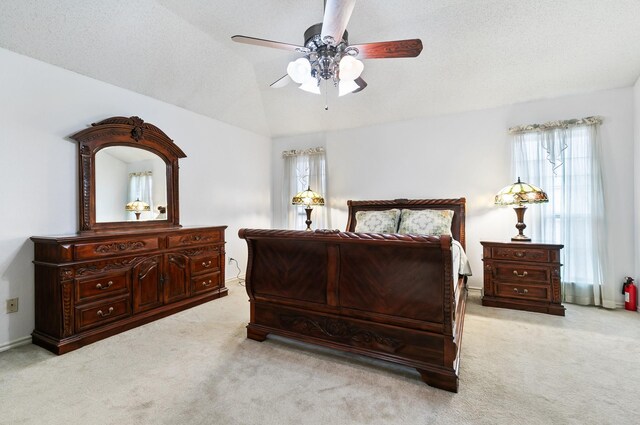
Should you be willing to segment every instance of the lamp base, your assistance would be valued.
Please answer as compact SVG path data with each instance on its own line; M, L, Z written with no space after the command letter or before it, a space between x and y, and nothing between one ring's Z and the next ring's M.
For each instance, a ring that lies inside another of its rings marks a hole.
M312 224L311 217L312 208L305 208L306 215L307 219L306 219L305 223L307 226L306 231L312 231L311 227L309 226Z
M517 228L519 233L515 236L511 238L512 241L516 241L527 242L531 241L531 239L523 234L523 230L527 227L523 222L525 213L527 207L523 205L519 205L516 207L514 207L517 217L517 223L515 227Z

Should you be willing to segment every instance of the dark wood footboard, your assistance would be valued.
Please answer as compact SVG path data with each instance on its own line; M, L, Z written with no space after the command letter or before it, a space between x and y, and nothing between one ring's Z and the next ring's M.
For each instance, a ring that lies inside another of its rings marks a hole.
M462 279L455 279L452 267L451 237L378 234L330 231L304 232L300 231L242 229L238 235L248 243L248 261L246 283L251 309L247 337L261 342L271 333L349 352L366 355L416 368L427 384L457 393L460 349L467 290Z

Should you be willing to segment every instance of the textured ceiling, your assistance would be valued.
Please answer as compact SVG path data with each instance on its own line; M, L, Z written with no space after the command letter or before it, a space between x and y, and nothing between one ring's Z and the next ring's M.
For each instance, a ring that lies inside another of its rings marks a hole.
M64 0L1 0L0 5L0 46L114 85L135 91L261 134L275 136L349 128L430 115L480 109L537 99L632 85L640 74L640 0L547 0L525 1L503 0L370 0L357 2L348 29L351 44L411 38L421 38L425 48L418 58L366 60L363 76L370 86L360 93L338 98L333 88L327 97L302 92L293 84L274 90L268 85L285 74L287 62L298 56L291 52L233 43L229 37L239 34L301 45L306 28L322 20L323 0ZM323 110L326 100L330 110Z

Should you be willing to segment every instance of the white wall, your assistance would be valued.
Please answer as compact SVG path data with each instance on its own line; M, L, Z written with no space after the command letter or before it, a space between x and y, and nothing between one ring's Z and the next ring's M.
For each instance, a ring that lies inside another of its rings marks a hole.
M0 324L0 349L29 336L34 327L34 308L33 245L28 237L36 235L74 234L77 230L77 160L76 143L66 137L92 123L114 115L128 116L137 115L165 131L187 155L180 163L180 210L182 225L228 225L226 251L228 256L238 259L243 270L246 263L246 244L236 236L240 227L268 227L270 223L270 164L263 159L271 157L270 139L153 99L25 57L0 48L0 180L2 199L0 203ZM19 312L5 315L4 306L5 298L20 298ZM236 269L228 266L227 277L235 277Z
M282 163L276 159L282 150L325 145L327 152L329 196L328 205L331 209L333 228L345 229L347 217L346 200L351 199L377 199L467 197L467 250L474 274L469 283L474 287L482 287L481 240L507 240L516 233L513 209L496 208L493 204L494 193L514 180L510 165L510 139L506 129L514 125L598 115L605 117L601 132L604 145L604 174L609 230L608 245L612 254L612 268L616 283L634 270L633 213L633 198L618 188L628 186L633 167L633 99L631 87L584 95L537 101L500 108L427 118L328 133L311 136L282 138L274 140L273 156L274 196L279 185ZM622 301L619 289L606 295L609 300Z
M633 110L634 116L634 163L639 165L635 167L635 176L634 180L635 194L635 212L640 211L640 79L639 77L633 88L634 98L634 106ZM636 285L640 280L640 217L636 212L635 219L635 269Z

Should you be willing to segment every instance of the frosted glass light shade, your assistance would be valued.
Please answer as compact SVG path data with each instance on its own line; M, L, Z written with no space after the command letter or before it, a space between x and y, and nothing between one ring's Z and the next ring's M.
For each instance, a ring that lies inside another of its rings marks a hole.
M287 72L290 77L294 81L299 84L303 84L311 75L311 64L307 58L300 58L296 60L289 63L287 67Z
M340 60L339 67L340 75L340 79L350 80L354 80L360 76L364 68L364 64L359 60L351 56L347 55Z
M350 93L359 88L359 85L352 80L341 79L339 83L339 96L342 96Z
M311 77L310 77L299 86L299 88L305 91L315 94L321 94L318 84L318 82L315 78Z

